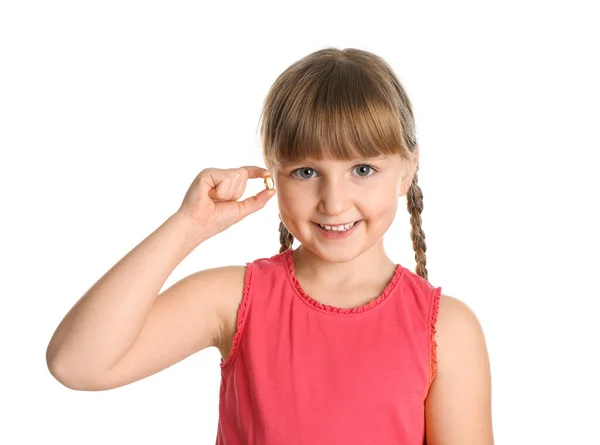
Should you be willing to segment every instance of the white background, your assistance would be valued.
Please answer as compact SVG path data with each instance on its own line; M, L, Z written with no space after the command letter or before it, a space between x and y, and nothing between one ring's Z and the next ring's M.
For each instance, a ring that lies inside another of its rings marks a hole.
M371 51L390 62L414 105L421 154L419 182L424 194L423 228L426 235L429 281L473 308L485 331L492 369L494 433L497 445L600 443L596 427L600 411L597 320L599 263L598 173L600 80L598 15L592 11L593 2L462 2L221 2L54 2L6 1L0 8L0 158L2 306L0 310L1 348L0 443L11 444L54 443L73 444L183 444L214 443L217 429L220 354L212 347L146 379L106 392L77 392L63 386L46 370L45 351L52 334L66 312L101 275L177 210L191 181L202 168L262 165L257 127L261 104L272 82L291 63L317 49L354 47ZM264 209L198 247L172 272L163 289L194 271L271 256L278 251L278 211L275 197ZM408 212L403 201L396 219L384 240L390 258L415 271ZM261 190L262 182L250 182L244 198Z

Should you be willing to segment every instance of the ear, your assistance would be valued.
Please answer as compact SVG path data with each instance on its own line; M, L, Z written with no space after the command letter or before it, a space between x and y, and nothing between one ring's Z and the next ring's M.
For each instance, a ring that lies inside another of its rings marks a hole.
M408 191L411 185L418 166L419 160L419 148L418 144L417 144L413 153L413 161L404 161L403 166L404 169L402 178L399 196L404 196Z

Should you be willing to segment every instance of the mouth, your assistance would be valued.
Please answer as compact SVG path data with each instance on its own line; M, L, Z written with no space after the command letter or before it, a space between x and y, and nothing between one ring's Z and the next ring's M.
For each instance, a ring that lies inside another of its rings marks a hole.
M355 231L356 227L359 226L362 221L363 220L360 220L344 225L335 226L323 225L317 223L313 223L320 233L327 238L331 239L344 238L348 236Z

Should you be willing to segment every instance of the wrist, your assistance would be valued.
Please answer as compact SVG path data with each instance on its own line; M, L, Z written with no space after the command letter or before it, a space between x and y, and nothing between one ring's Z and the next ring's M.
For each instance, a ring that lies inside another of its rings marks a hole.
M178 210L168 219L175 223L179 228L185 232L187 238L190 239L194 247L211 237L198 223L190 218L190 217L180 210Z

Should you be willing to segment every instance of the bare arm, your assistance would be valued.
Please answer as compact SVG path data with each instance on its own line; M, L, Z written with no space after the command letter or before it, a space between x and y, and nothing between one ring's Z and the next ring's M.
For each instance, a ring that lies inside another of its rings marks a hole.
M465 303L456 298L441 294L440 300L436 339L438 360L436 377L432 383L425 403L426 411L426 443L432 445L494 445L491 405L491 374L487 348L482 328L475 314Z
M85 378L91 381L104 374L128 351L140 333L144 322L160 290L177 265L204 240L203 236L186 216L178 212L170 217L157 229L126 255L92 286L67 314L57 328L47 348L46 359L51 373L58 379Z
M227 352L227 340L237 308L241 299L245 266L232 266L201 271L184 278L159 295L159 291L178 264L201 243L262 208L274 194L274 190L264 190L239 202L249 178L265 178L269 172L261 167L245 166L240 168L224 169L207 168L198 173L187 192L180 209L117 263L89 289L67 314L56 330L47 348L46 359L51 374L64 385L73 389L98 390L114 388L140 379L167 367L195 352L209 346L218 346L222 354Z

